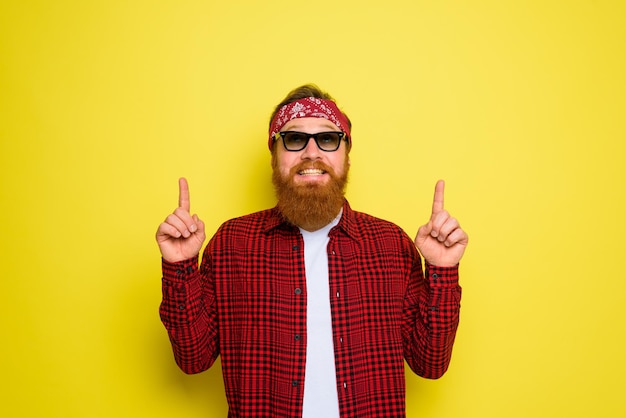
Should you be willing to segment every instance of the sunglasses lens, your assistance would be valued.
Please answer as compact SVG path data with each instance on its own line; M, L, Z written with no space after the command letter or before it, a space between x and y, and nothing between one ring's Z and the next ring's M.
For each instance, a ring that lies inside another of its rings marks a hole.
M286 132L283 137L285 146L287 150L297 151L303 149L306 145L308 141L308 137L306 133L292 132Z
M319 147L323 150L328 151L333 151L337 149L339 145L341 139L339 134L335 132L327 132L318 134L317 138L317 143Z

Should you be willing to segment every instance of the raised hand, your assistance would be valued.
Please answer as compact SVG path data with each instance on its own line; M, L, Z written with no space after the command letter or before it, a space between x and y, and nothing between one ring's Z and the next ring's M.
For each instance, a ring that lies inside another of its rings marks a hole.
M200 220L196 214L190 216L190 204L188 183L184 177L179 180L179 202L178 207L173 213L168 216L164 222L159 225L156 235L156 239L160 249L163 258L169 262L176 262L185 260L193 257L199 254L206 237L204 223Z
M436 185L432 208L432 213L429 222L419 228L415 240L415 244L423 257L430 265L444 267L451 267L457 265L461 259L464 253L468 243L468 236L461 228L457 220L449 215L449 214L444 208L444 189L445 185L443 180L439 180Z

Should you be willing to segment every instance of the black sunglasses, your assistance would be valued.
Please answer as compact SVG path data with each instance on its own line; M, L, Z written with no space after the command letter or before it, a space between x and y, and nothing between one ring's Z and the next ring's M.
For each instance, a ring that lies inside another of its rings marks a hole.
M345 138L346 142L348 142L349 138L344 132L337 132L333 131L325 132L321 132L313 134L294 131L285 131L274 134L274 140L276 141L281 137L284 145L284 146L287 151L301 151L306 147L310 139L313 138L321 151L332 152L337 150L341 144L341 140Z

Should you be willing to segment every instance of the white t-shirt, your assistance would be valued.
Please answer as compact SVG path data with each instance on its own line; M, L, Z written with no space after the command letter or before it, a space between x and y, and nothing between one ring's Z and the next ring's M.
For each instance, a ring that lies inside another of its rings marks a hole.
M303 418L339 418L339 412L331 315L329 289L327 245L329 241L328 232L339 222L341 212L329 225L315 232L310 232L300 229L304 242L307 295L307 336L306 367L304 387Z

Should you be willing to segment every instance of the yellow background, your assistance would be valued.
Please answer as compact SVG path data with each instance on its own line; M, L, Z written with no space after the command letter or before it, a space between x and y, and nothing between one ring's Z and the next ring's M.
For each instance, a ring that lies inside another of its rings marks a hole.
M516 1L328 1L29 1L3 1L0 7L0 126L2 301L0 305L1 417L225 417L226 407L219 366L193 377L178 371L157 312L160 299L160 257L153 237L157 226L177 204L177 177L188 176L193 206L212 232L226 219L274 205L265 130L271 110L291 88L311 81L330 91L354 122L352 166L348 197L353 207L396 222L412 234L427 220L436 179L447 179L446 205L470 234L470 246L461 267L464 294L461 324L449 373L437 382L407 375L407 405L409 417L624 417L626 283L621 262L625 246L626 6L622 0Z

